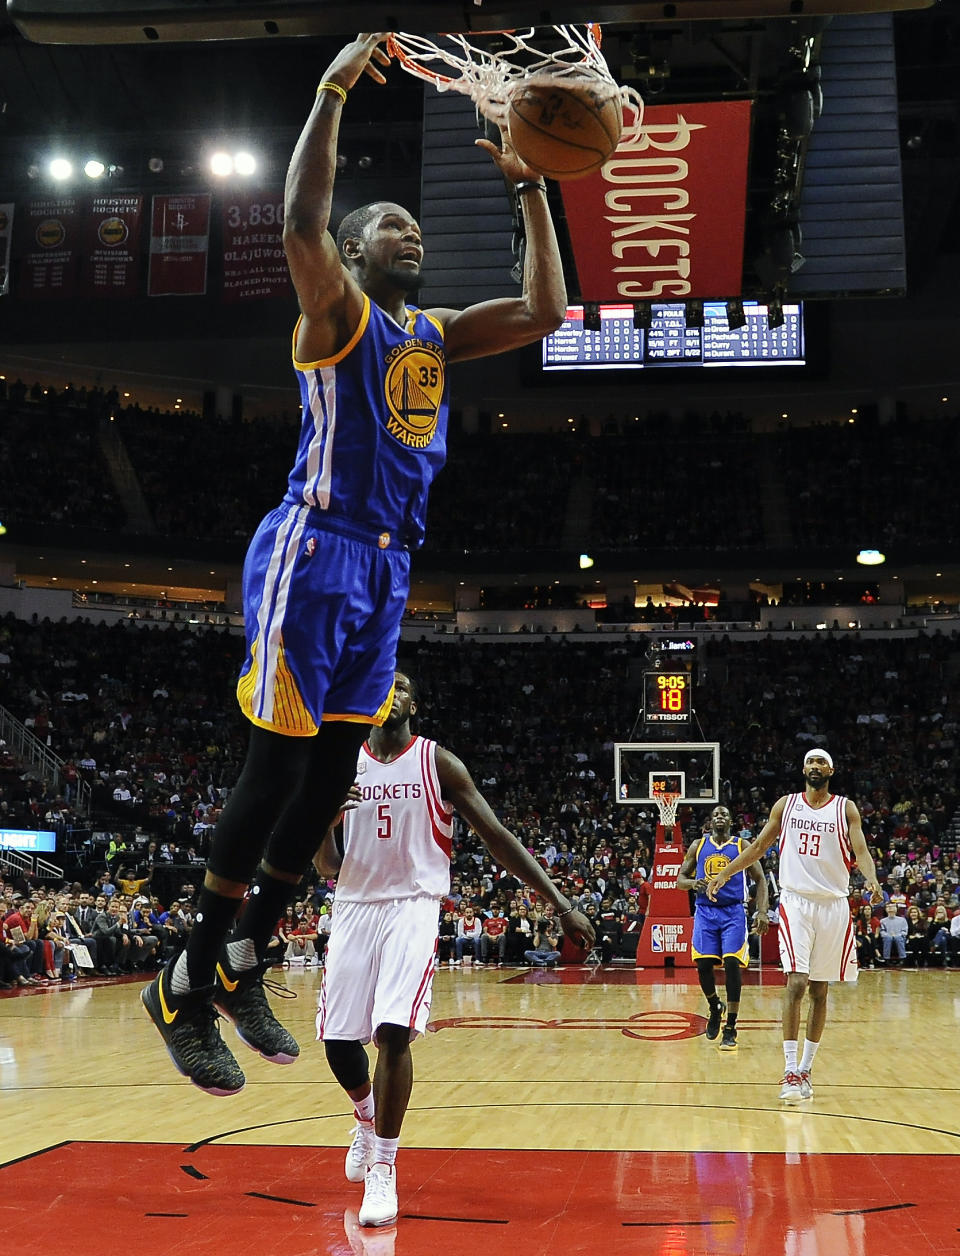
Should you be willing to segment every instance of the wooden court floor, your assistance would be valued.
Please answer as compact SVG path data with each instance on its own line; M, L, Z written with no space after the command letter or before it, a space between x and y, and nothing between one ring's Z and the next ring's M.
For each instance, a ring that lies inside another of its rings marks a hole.
M772 969L750 974L742 996L739 1052L723 1055L703 1037L705 1005L692 972L649 970L439 970L429 1032L414 1048L416 1080L398 1165L401 1210L398 1226L371 1232L355 1224L362 1188L344 1181L341 1162L353 1121L313 1034L320 973L296 968L273 974L298 996L274 1005L301 1043L301 1059L289 1067L272 1066L236 1043L248 1086L234 1098L209 1098L178 1076L139 1004L140 981L106 981L0 996L0 1097L3 1137L0 1220L22 1256L48 1251L69 1233L80 1251L105 1241L139 1242L172 1256L245 1253L422 1256L481 1244L539 1253L774 1253L778 1256L960 1255L960 972L863 972L857 986L831 990L828 1025L814 1071L815 1098L793 1110L779 1104L781 975Z

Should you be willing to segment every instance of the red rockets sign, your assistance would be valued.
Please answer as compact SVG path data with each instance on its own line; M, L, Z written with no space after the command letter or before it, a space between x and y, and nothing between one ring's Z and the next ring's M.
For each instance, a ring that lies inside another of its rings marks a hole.
M560 184L583 299L600 302L731 298L741 293L751 107L749 101L725 101L647 107L639 133L624 140L600 170L586 178Z

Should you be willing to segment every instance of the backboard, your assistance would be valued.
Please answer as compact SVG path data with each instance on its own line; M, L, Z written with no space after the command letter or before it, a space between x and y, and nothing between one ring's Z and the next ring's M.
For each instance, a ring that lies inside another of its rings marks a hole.
M623 804L652 803L654 790L657 786L680 794L680 803L707 805L719 802L720 745L715 742L640 742L636 743L614 743L616 801Z

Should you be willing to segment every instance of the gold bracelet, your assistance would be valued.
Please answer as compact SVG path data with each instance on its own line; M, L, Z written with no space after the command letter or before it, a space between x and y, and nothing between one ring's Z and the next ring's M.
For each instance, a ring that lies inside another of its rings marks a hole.
M317 88L317 95L326 90L330 90L340 97L342 103L346 103L347 99L347 90L339 84L332 81L322 81Z

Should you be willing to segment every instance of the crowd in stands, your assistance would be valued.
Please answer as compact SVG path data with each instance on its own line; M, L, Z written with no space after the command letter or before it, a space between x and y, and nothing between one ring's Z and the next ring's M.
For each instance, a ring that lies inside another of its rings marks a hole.
M0 620L0 671L6 704L68 762L60 796L8 763L6 783L0 783L0 814L37 824L59 812L64 853L78 829L70 792L82 778L93 785L98 827L114 834L109 847L73 842L75 892L93 892L106 865L118 879L129 932L138 894L163 894L150 908L150 927L185 894L177 878L198 881L209 835L240 768L247 731L232 694L243 642L225 631L21 620ZM798 789L803 751L814 744L831 748L837 760L836 788L857 800L881 879L900 916L914 905L929 920L942 905L950 923L957 917L960 871L951 823L957 810L960 636L935 632L870 638L848 633L799 639L710 637L701 647L695 693L700 738L721 743L721 794L745 837L756 832L778 795ZM625 952L643 923L656 819L654 809L617 803L611 781L614 741L635 740L644 642L579 640L574 635L533 642L459 640L405 644L400 662L419 682L421 727L462 758L503 822L540 858L563 891L597 917L604 957ZM464 822L457 825L446 961L553 963L549 912L491 860ZM278 932L274 949L281 962L322 956L322 930L299 920ZM145 966L170 951L171 939L159 932L153 954L107 946L93 967ZM305 896L321 923L333 886L316 882ZM957 952L935 931L922 958L954 960ZM705 812L681 809L686 842L699 834ZM480 931L469 940L455 934L470 906ZM39 886L23 881L17 891L28 898ZM95 940L92 921L78 921Z
M122 528L126 515L112 484L107 465L98 443L99 400L84 390L62 392L36 384L29 388L20 379L7 386L5 397L0 396L0 520L107 530Z
M563 432L466 434L451 425L448 464L432 489L426 549L492 552L568 548L728 551L792 544L798 548L873 545L957 544L960 535L950 472L960 451L955 417L827 424L752 434L743 416L715 414L682 418L654 414L603 421L594 437L584 421ZM18 381L0 384L0 520L102 529L135 530L128 522L97 439L98 425L108 423L125 448L148 506L155 532L176 542L228 542L241 548L261 518L282 499L299 429L295 415L245 420L145 408L121 398L116 389L57 388Z

